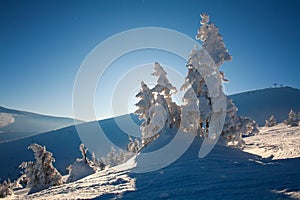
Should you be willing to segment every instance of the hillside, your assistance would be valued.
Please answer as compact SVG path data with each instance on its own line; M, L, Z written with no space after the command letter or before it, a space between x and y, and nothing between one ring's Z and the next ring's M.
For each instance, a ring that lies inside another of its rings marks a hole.
M272 115L274 115L277 121L281 122L287 118L290 109L293 109L298 112L300 111L300 90L295 88L287 87L283 87L279 88L270 88L259 90L246 92L233 95L230 95L230 98L232 98L234 103L238 108L238 115L249 117L255 120L260 126L264 126L266 120Z
M43 115L38 114L29 112L5 108L0 106L0 143L8 140L12 140L37 134L37 133L41 133L69 126L74 124L74 120L70 118L58 117Z

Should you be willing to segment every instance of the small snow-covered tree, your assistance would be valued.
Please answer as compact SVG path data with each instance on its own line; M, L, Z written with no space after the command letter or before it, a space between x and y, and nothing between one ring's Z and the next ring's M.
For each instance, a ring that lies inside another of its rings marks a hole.
M134 113L139 115L139 119L144 120L140 127L141 129L142 130L149 126L151 118L150 115L150 108L153 106L154 102L154 97L150 88L142 81L141 83L141 87L140 92L135 96L140 99L138 103L135 104L138 108ZM146 137L146 133L142 131L142 138L144 138ZM142 141L142 144L146 142L144 141Z
M300 112L298 112L297 119L299 122L300 120Z
M274 116L275 115L271 115L271 117L267 120L265 120L265 127L270 127L278 125L277 124L276 120Z
M105 168L105 164L102 163L96 156L94 152L92 152L92 167L95 169L100 169L101 170Z
M130 136L129 138L130 142L129 143L127 146L127 151L134 153L138 153L141 148L140 141L138 138L132 139Z
M45 146L41 146L37 144L31 144L28 148L32 150L34 152L35 162L24 162L19 166L24 169L25 169L25 174L28 181L27 183L27 187L31 188L29 193L34 192L53 186L59 185L63 183L61 174L58 171L53 165L53 163L55 160L52 156L51 152L47 151Z
M284 124L288 125L289 126L293 126L291 127L296 126L298 126L298 121L296 113L291 109L288 115L288 119L286 120L284 120Z
M4 198L10 195L13 195L13 182L12 184L9 178L7 182L6 180L4 181L2 182L4 183L0 183L0 198Z
M164 108L165 108L167 116L167 122L166 122L170 127L178 121L175 120L180 120L180 108L176 103L172 101L172 94L175 94L177 91L176 87L173 86L169 81L167 77L167 73L163 68L158 62L154 62L154 71L151 75L158 77L157 83L155 87L151 90L154 95L158 95L156 97L155 103L159 104L160 105Z
M153 140L158 137L163 130L167 127L172 127L173 124L179 127L180 115L180 107L176 103L172 101L172 94L176 93L176 88L171 84L167 78L167 73L159 63L155 62L154 65L154 72L151 74L158 77L157 84L151 90L143 81L141 91L135 96L141 100L135 105L139 108L134 113L140 115L140 119L145 119L141 126L142 136L142 147L143 147Z
M130 152L125 151L121 149L119 150L117 150L113 147L111 147L111 151L109 152L108 153L106 157L102 157L101 160L104 164L111 167L125 163L125 162L133 156L134 155Z
M69 170L69 175L67 181L67 182L71 182L75 181L92 174L96 172L97 169L101 169L105 167L99 162L98 164L98 161L94 155L94 159L93 157L94 162L88 159L87 156L88 149L86 148L85 148L84 144L80 144L79 149L82 155L82 158L78 158L74 163L67 168L68 172Z
M154 101L154 98L152 92L147 85L142 80L141 84L141 87L140 92L135 97L140 99L138 103L135 104L138 108L134 113L139 115L139 119L144 119L142 126L144 126L148 124L150 120L149 114L149 110L152 105Z

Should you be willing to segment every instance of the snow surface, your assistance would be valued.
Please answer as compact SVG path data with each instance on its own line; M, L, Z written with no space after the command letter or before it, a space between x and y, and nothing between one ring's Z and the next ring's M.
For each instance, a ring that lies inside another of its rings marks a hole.
M243 138L246 143L246 147L244 149L245 153L246 152L259 155L265 158L269 157L273 157L273 159L280 159L295 158L300 157L300 126L293 127L287 126L281 123L277 125L272 127L264 127L260 128L259 134L249 137Z
M34 194L26 195L26 189L19 190L9 199L113 199L117 198L128 199L291 199L296 198L300 190L300 169L296 166L300 166L300 158L277 160L264 159L258 156L244 152L238 149L226 147L221 145L216 145L212 152L206 157L202 159L198 159L198 153L202 140L196 136L193 143L189 148L177 161L166 167L156 171L145 173L132 173L130 169L134 169L137 164L133 158L124 164L98 172L75 182L50 188ZM166 142L164 136L157 139L156 143L148 146L160 146Z

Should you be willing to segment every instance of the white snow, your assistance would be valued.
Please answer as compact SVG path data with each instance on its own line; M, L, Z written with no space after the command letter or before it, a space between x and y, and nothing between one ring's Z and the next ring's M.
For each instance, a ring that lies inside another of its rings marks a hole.
M269 157L273 157L273 159L280 159L295 158L300 157L300 126L293 127L287 126L282 123L272 127L264 127L260 128L259 134L249 137L243 139L247 143L243 151L259 155L265 158Z
M105 194L113 195L109 197L121 197L124 192L131 191L135 191L135 179L128 176L128 170L136 166L134 157L125 163L115 167L111 168L107 168L101 171L97 171L97 172L91 175L77 181L58 186L52 187L48 189L29 195L27 195L28 188L16 191L14 195L7 198L8 199L58 199L90 199L98 197Z

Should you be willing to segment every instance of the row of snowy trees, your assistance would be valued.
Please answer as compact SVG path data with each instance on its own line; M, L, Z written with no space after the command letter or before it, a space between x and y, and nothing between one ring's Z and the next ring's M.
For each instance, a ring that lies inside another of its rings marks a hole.
M142 136L142 146L144 146L156 138L167 128L174 126L181 129L185 132L192 132L203 137L209 137L209 126L213 115L220 115L224 112L226 112L225 124L222 133L223 138L237 145L242 145L241 135L253 132L258 132L257 125L254 121L248 118L237 116L237 109L230 98L226 96L227 106L227 110L222 110L219 105L213 105L212 102L222 101L222 97L225 96L222 86L221 81L228 82L225 78L223 72L219 70L220 66L226 61L231 61L231 57L228 52L224 44L222 37L219 33L219 29L213 24L209 22L209 16L206 14L201 14L201 26L195 38L202 42L202 49L194 48L190 55L187 63L188 73L185 79L185 82L181 88L185 93L183 99L183 105L180 106L172 101L172 95L178 90L167 80L167 74L160 64L156 62L154 65L154 75L158 77L157 83L154 88L150 88L143 82L141 82L141 91L135 96L141 100L135 105L139 108L134 112L139 115L144 121L141 126ZM202 62L202 61L208 53L215 64Z
M291 109L288 115L288 118L282 122L284 123L284 124L288 126L298 126L300 119L300 112L298 112L298 114ZM265 122L265 127L271 127L277 125L277 122L274 116L272 114L271 117L269 119L265 120L266 124Z
M75 162L68 167L69 174L64 178L57 169L53 166L53 162L56 162L51 152L47 151L45 146L43 146L36 144L32 144L27 148L33 151L34 155L35 161L23 162L19 167L23 169L24 171L21 177L19 177L16 181L12 182L9 180L3 182L0 186L0 197L5 197L13 194L13 190L17 188L22 188L24 184L28 188L30 188L29 193L36 192L48 188L52 186L60 185L64 183L72 182L94 173L98 170L104 169L105 165L102 161L98 160L92 152L91 156L92 160L89 159L87 155L88 150L86 149L82 143L79 147L82 157L75 160ZM114 154L109 156L115 156Z

